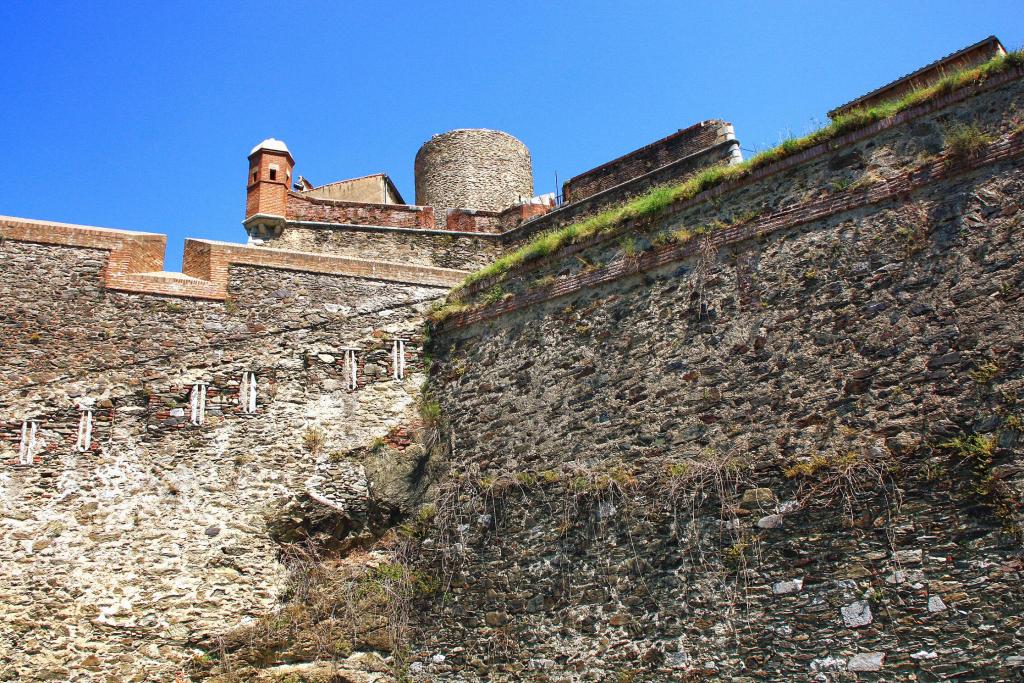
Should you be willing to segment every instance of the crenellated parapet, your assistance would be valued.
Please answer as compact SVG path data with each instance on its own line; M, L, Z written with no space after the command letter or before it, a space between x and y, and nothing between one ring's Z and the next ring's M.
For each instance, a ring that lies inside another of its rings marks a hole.
M62 246L100 249L110 253L103 275L105 285L110 289L130 292L221 300L227 298L229 271L232 266L243 265L443 287L455 285L465 273L459 270L278 249L270 250L230 243L197 239L186 239L182 273L163 271L163 258L166 242L164 235L0 216L0 239Z

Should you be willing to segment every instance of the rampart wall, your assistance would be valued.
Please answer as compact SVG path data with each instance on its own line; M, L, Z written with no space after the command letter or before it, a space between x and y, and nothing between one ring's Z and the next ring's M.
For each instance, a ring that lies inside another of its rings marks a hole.
M233 656L268 681L353 669L426 681L621 680L843 681L1014 680L1021 675L1024 512L1024 330L1020 317L1024 207L1024 76L1012 70L785 159L464 290L469 307L434 328L428 350L420 327L428 306L466 274L449 266L475 265L543 230L565 225L650 187L735 158L731 139L518 225L540 208L446 213L444 230L415 207L365 207L364 219L405 225L286 225L271 248L189 240L182 274L162 272L162 236L0 217L0 328L6 351L0 374L0 679L166 681L186 674L224 676ZM369 566L362 584L389 614L364 634L331 616L298 633L281 549L296 541L342 553L369 545L387 532L391 564ZM383 496L369 469L383 469L400 497ZM416 510L417 496L430 482L433 502ZM233 633L233 653L217 649Z
M444 270L193 241L186 251L186 270L198 277L146 272L161 267L163 237L4 219L0 247L0 334L5 342L0 374L0 586L5 606L0 619L0 677L9 680L62 680L171 681L190 657L216 646L211 637L275 607L287 583L278 540L298 541L310 533L296 507L327 508L332 524L318 533L347 548L375 538L374 515L390 514L371 489L362 464L346 459L347 450L415 425L414 403L422 378L420 326L424 309L447 289L453 274ZM404 342L404 377L396 379L395 342ZM201 424L195 424L195 387L203 391ZM414 457L401 451L393 469L401 474ZM89 420L89 442L83 443L82 420ZM22 435L36 425L28 445Z
M576 176L563 183L563 197L565 202L576 202L649 173L678 160L703 152L719 144L736 140L732 125L720 120L708 120L695 124Z
M447 231L382 228L374 226L306 226L289 223L278 237L265 238L260 245L274 250L282 248L361 258L370 253L397 263L407 263L466 270L479 268L496 259L502 252L502 242L499 234Z
M434 331L430 389L445 420L453 471L438 492L436 518L422 533L421 566L449 580L444 599L425 601L419 671L435 680L634 680L833 681L1012 680L1019 677L1022 591L1024 331L1020 314L1024 276L1022 79L1016 71L797 155L612 233L570 247L475 288L479 293L502 289ZM947 144L954 124L974 126L981 137L967 154Z
M611 162L595 169L599 178L611 178L617 183L595 191L582 198L576 198L575 194L564 204L548 213L509 227L503 234L504 242L512 248L529 240L532 236L577 222L602 211L621 204L657 186L678 183L710 166L736 164L742 159L739 143L734 137L728 137L723 134L723 139L707 148L699 149L639 175L634 175L639 169L631 155ZM654 157L642 149L632 154L639 155L636 160L640 167ZM725 125L731 135L731 126Z
M436 226L432 207L372 204L309 198L292 192L289 196L288 220L277 235L265 234L253 235L252 244L257 246L333 255L364 260L368 259L449 269L471 270L482 267L499 257L506 247L503 234L516 228L524 222L546 213L550 207L534 203L519 204L500 211L461 209L446 210Z

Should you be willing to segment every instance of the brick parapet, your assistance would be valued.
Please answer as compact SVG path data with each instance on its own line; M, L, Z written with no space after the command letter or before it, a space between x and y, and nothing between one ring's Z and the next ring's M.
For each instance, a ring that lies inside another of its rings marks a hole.
M655 186L681 181L702 169L718 164L731 163L739 158L739 143L734 140L725 140L712 146L671 162L650 172L626 180L620 184L602 190L583 199L564 204L556 209L532 217L526 216L521 222L509 225L503 234L506 242L514 245L537 233L560 228L578 221L637 196Z
M373 229L420 231L432 234L456 233L497 236L514 229L524 222L546 214L551 209L548 205L531 203L514 205L501 211L489 211L460 208L446 210L443 223L435 222L434 207L406 205L375 204L305 197L294 192L289 195L288 221L295 224L336 229Z
M186 239L182 273L162 272L166 237L162 235L0 216L0 239L73 247L101 249L110 252L104 271L104 283L109 289L139 293L219 300L227 299L229 270L232 265L242 265L381 280L448 288L461 280L466 272L458 270L274 249L266 249L213 241Z
M971 160L953 165L948 154L942 154L923 165L889 179L877 182L861 192L848 192L798 204L709 234L707 238L710 247L716 250L731 244L760 238L780 230L787 229L902 197L940 180L969 173L979 168L1024 156L1024 130L1004 136L988 145ZM648 271L695 256L702 247L702 240L693 239L683 244L670 244L654 248L634 260L621 260L604 267L561 278L551 285L532 289L478 309L452 315L439 326L442 330L463 327L497 317L513 311L590 288L641 272ZM625 223L614 231L566 247L549 257L524 264L515 271L516 275L543 268L652 222L652 219L639 219ZM489 281L475 284L469 294L488 286ZM699 197L684 203L687 207L697 202Z
M444 227L450 231L498 234L501 230L501 217L504 212L482 211L477 211L469 209L449 209L446 213Z
M286 217L291 220L328 223L349 224L378 225L382 226L420 228L435 227L433 207L392 204L379 204L326 199L310 197L294 192L288 192Z

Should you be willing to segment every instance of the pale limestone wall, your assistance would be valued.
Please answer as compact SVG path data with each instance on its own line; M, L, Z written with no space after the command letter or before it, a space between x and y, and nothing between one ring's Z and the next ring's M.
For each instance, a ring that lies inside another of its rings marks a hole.
M356 532L369 494L362 467L328 457L410 423L421 378L417 332L422 311L441 289L254 267L232 267L228 304L104 291L99 278L108 252L7 241L0 245L3 280L5 361L0 370L0 559L0 591L5 607L0 616L0 678L15 680L65 680L170 681L181 664L212 636L276 605L285 578L278 547L268 536L267 522L281 506L312 489L349 512ZM28 416L40 420L40 451L31 466L16 464L21 421ZM80 402L94 406L99 414L91 451L75 451ZM243 370L258 374L259 406L253 416L239 413L237 386ZM200 380L211 386L206 424L189 425L189 387ZM409 338L409 370L403 382L391 378L391 338ZM344 347L361 348L357 390L347 390ZM326 448L316 458L302 447L307 428L316 426L326 433Z
M364 203L393 204L400 203L400 197L396 196L383 175L371 175L365 177L335 182L319 187L302 191L299 193L309 197Z

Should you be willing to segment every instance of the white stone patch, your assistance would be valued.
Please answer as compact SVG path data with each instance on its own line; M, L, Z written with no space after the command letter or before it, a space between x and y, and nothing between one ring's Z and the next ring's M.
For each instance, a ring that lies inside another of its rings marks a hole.
M810 663L810 670L815 673L830 671L840 671L846 668L847 664L847 659L839 657L828 656L824 658L813 659Z
M40 451L40 445L38 437L38 429L39 425L38 421L32 420L26 420L22 424L18 455L18 463L24 465L33 464L35 455Z
M933 595L928 598L928 610L933 613L942 612L947 610L947 606L939 595Z
M773 529L783 527L783 516L779 514L771 514L773 515L768 515L758 520L757 525L759 528L766 529Z
M89 409L81 410L76 446L76 450L83 452L89 450L91 444L93 425L93 411Z
M882 667L885 656L885 652L866 652L853 655L850 659L848 665L848 671L863 672L879 671Z
M239 402L243 412L251 414L256 412L257 406L257 392L258 386L255 372L245 371L242 376L240 385Z
M921 564L923 557L923 553L921 549L911 549L894 552L893 560L900 564Z
M844 622L847 627L854 628L865 626L873 622L873 618L869 603L865 601L855 601L849 605L842 607L841 611Z
M803 582L803 578L802 577L794 579L778 582L773 585L773 593L777 595L787 594L799 592L802 590Z
M780 514L787 514L796 511L800 509L800 503L795 500L787 500L779 504L778 510Z
M932 651L921 650L911 654L910 657L916 660L929 660L936 659L938 656L936 652Z
M202 425L205 421L207 394L208 386L204 383L196 383L192 388L190 395L190 422L194 425Z
M885 581L890 584L894 584L896 585L904 583L907 581L907 572L897 570L891 573L885 577Z

